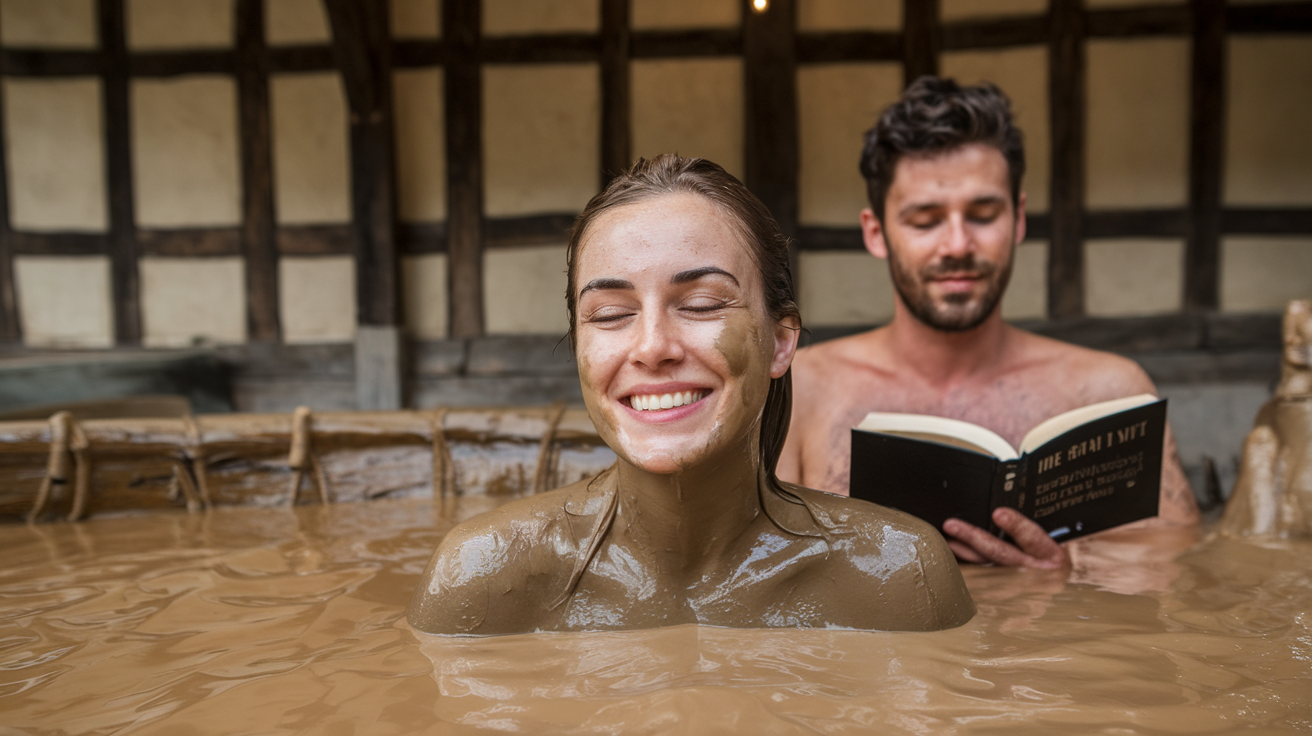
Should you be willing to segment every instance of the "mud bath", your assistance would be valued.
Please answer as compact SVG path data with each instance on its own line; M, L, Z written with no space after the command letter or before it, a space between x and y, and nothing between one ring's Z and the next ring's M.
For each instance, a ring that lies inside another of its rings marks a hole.
M1162 733L1297 732L1312 724L1312 542L1224 540L1199 544L1188 534L1157 538L1114 533L1077 549L1074 574L972 567L963 570L980 613L965 626L944 632L891 634L803 630L736 630L691 626L622 633L445 638L413 633L403 621L404 608L437 539L457 522L500 503L485 496L445 503L407 499L281 509L221 508L200 516L170 512L49 525L0 527L0 731L30 733L460 733L473 731L603 733L753 732L758 733L1051 733L1056 731Z

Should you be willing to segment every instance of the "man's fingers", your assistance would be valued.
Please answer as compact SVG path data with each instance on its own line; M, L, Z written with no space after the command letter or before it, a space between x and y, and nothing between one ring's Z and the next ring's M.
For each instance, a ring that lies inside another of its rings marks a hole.
M970 547L977 556L990 563L1007 566L1032 566L1029 556L1016 547L995 537L982 529L958 519L949 519L944 524L944 531L960 543ZM968 558L963 558L970 562L976 562Z
M1063 567L1069 565L1069 558L1062 546L1054 541L1041 526L1014 509L1006 508L994 509L993 516L994 522L1015 540L1015 544L1029 559L1025 566L1049 569Z

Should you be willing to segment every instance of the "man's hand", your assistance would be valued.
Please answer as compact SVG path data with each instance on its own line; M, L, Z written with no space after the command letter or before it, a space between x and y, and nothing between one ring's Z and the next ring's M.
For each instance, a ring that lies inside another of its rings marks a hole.
M951 518L944 522L943 529L948 536L948 544L959 559L971 563L1043 569L1058 569L1070 566L1070 559L1063 547L1049 537L1043 528L1014 509L1000 508L994 510L992 517L994 522L1015 540L1015 544L1008 543L990 534L985 530L956 518Z

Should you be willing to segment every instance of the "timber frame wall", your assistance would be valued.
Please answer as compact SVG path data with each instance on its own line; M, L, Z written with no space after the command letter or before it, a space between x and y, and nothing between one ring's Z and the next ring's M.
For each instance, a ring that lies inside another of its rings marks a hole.
M14 255L108 255L111 261L115 338L122 347L141 343L138 259L142 256L244 256L246 264L248 335L255 343L280 340L276 267L280 255L350 254L356 259L359 324L399 326L399 257L416 252L448 254L449 334L456 339L483 334L482 250L509 245L561 242L575 213L489 219L483 212L481 66L502 63L596 62L601 75L600 183L630 162L630 61L636 59L731 56L744 59L745 182L764 200L802 250L860 249L858 229L798 226L798 66L861 61L902 62L906 80L937 71L940 52L1043 44L1048 47L1051 142L1050 212L1029 218L1030 236L1049 240L1047 317L1057 320L1080 317L1084 308L1083 239L1170 235L1185 238L1184 310L1210 313L1218 308L1220 241L1225 234L1312 235L1312 208L1223 207L1221 203L1225 108L1226 37L1234 34L1312 34L1312 1L1226 7L1224 0L1087 11L1080 0L1052 0L1045 14L949 22L940 21L937 0L904 0L901 32L798 32L795 0L770 0L768 11L756 14L745 0L738 29L633 31L628 0L600 0L600 32L484 38L479 0L442 0L442 39L391 40L384 0L323 0L335 39L329 44L269 48L265 41L263 0L235 0L235 44L231 50L129 52L126 45L124 0L97 0L100 45L94 52L5 48L0 55L0 75L11 77L98 76L103 86L109 229L105 234L19 232L9 222L6 173L0 175L0 345L21 343L12 261ZM1181 36L1192 40L1188 204L1180 209L1088 210L1085 205L1085 39ZM129 81L195 73L229 74L238 87L243 222L239 227L159 230L138 227L134 220ZM269 89L270 74L330 70L341 73L351 116L352 224L338 226L277 226L274 216ZM410 225L396 221L391 71L419 66L444 69L448 220L440 225Z

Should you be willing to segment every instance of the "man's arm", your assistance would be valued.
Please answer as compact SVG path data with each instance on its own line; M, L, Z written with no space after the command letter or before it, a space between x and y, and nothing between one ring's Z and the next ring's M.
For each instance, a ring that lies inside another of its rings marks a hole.
M1062 545L1052 540L1040 525L1012 509L999 508L993 512L993 521L1014 540L1016 544L1010 544L990 534L985 530L958 519L946 520L943 530L948 537L949 545L959 559L973 563L1052 569L1069 566L1070 560ZM1174 437L1168 422L1165 433L1158 516L1128 525L1140 528L1154 526L1183 526L1197 524L1201 518L1194 495L1181 466ZM1129 361L1118 360L1129 364L1128 370L1116 370L1108 365L1104 370L1104 379L1110 378L1100 389L1108 395L1088 403L1144 393L1157 394L1156 387L1141 367Z

